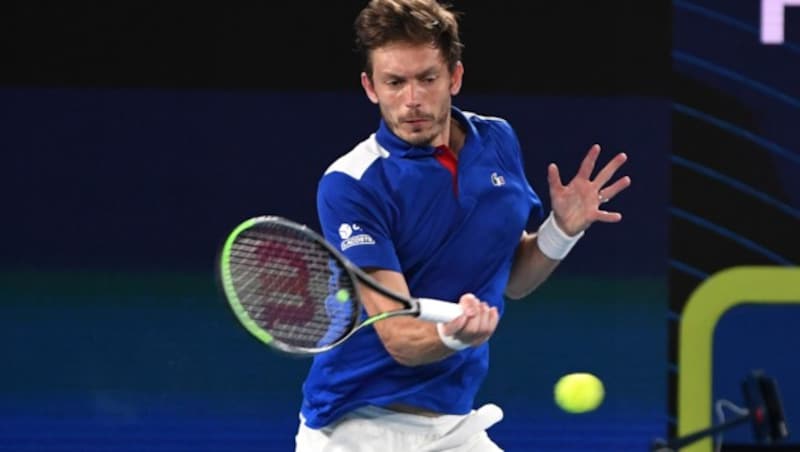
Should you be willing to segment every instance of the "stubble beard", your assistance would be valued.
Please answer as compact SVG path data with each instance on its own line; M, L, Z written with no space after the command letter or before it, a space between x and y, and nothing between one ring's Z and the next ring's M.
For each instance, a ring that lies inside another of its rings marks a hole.
M448 113L450 108L449 105L435 116L431 118L431 126L429 131L423 134L421 129L419 133L406 133L407 129L403 129L404 123L398 119L388 120L388 115L382 111L382 116L392 132L398 137L415 147L430 146L437 137L441 134L445 127L450 126L447 123L449 117Z

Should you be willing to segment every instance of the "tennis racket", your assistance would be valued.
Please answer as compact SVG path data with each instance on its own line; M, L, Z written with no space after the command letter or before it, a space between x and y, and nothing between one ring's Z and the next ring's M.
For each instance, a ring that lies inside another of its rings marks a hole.
M307 227L277 216L262 216L245 220L231 232L223 246L219 263L219 276L224 293L235 315L248 331L261 341L281 351L298 355L311 355L326 351L342 343L361 328L378 321L397 316L412 316L429 322L449 322L464 312L456 303L426 298L415 298L399 295L385 288L349 261L321 236ZM363 318L358 283L364 284L383 295L401 303L403 308Z

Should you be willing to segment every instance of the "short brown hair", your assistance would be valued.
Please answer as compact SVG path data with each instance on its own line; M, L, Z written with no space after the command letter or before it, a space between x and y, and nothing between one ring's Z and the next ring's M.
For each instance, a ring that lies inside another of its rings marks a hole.
M362 10L355 21L356 45L364 60L364 69L368 76L372 78L372 70L370 56L371 51L392 42L406 42L414 44L432 44L442 52L451 73L460 59L463 46L459 38L458 25L459 14L450 10L448 5L441 4L436 0L371 0L367 6Z

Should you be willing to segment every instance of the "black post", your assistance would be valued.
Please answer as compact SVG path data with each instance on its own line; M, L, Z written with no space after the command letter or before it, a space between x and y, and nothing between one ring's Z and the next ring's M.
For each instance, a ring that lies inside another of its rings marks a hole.
M768 377L760 369L752 372L742 381L742 391L748 407L747 414L738 417L714 426L695 432L683 437L678 437L668 441L659 438L655 440L651 446L651 452L675 452L683 447L707 436L713 435L748 421L752 421L754 436L759 443L766 444L780 441L786 438L789 434L778 390L777 383L774 378Z
M661 439L655 440L651 447L651 452L675 452L688 445L707 436L713 435L743 423L747 422L753 418L753 414L749 414L735 418L712 427L695 432L683 437L674 438L670 441L665 441Z

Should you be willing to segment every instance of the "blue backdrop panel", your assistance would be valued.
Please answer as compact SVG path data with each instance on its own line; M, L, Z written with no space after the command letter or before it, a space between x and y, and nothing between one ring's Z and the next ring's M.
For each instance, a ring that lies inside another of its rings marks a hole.
M378 110L359 93L246 93L134 90L0 90L0 121L4 128L0 141L9 170L2 183L8 186L7 208L17 221L2 226L13 229L17 240L7 244L6 265L63 268L206 268L225 233L245 217L265 213L280 214L316 227L315 202L316 183L326 167L378 127ZM591 274L620 272L656 275L665 272L666 252L667 151L669 147L669 105L665 100L642 98L558 98L463 96L455 100L464 109L507 118L518 130L530 182L547 203L546 165L553 160L561 165L563 177L572 177L590 144L601 143L606 149L600 160L607 161L615 152L626 151L631 158L623 171L633 177L635 187L617 198L612 206L625 212L625 220L618 226L598 225L576 251L566 268Z
M213 286L215 252L228 230L245 217L267 213L283 215L316 226L314 207L316 181L329 163L371 132L379 121L375 107L358 93L266 93L123 90L0 89L0 147L9 170L3 181L8 219L3 226L15 240L4 241L0 277L0 341L6 370L0 377L0 443L16 450L283 450L291 448L302 379L309 362L272 354L240 327ZM479 398L504 405L507 419L491 432L509 450L642 450L653 436L663 436L666 222L669 103L657 98L545 98L498 96L459 96L461 108L508 118L518 131L531 184L547 201L546 164L557 161L565 177L572 175L592 142L605 145L604 161L620 150L631 155L625 170L635 180L632 188L613 202L626 216L620 225L594 225L551 281L526 302L511 304L492 345L493 367ZM583 416L567 416L552 404L552 386L561 374L579 370L595 372L607 383L608 400L597 412Z

